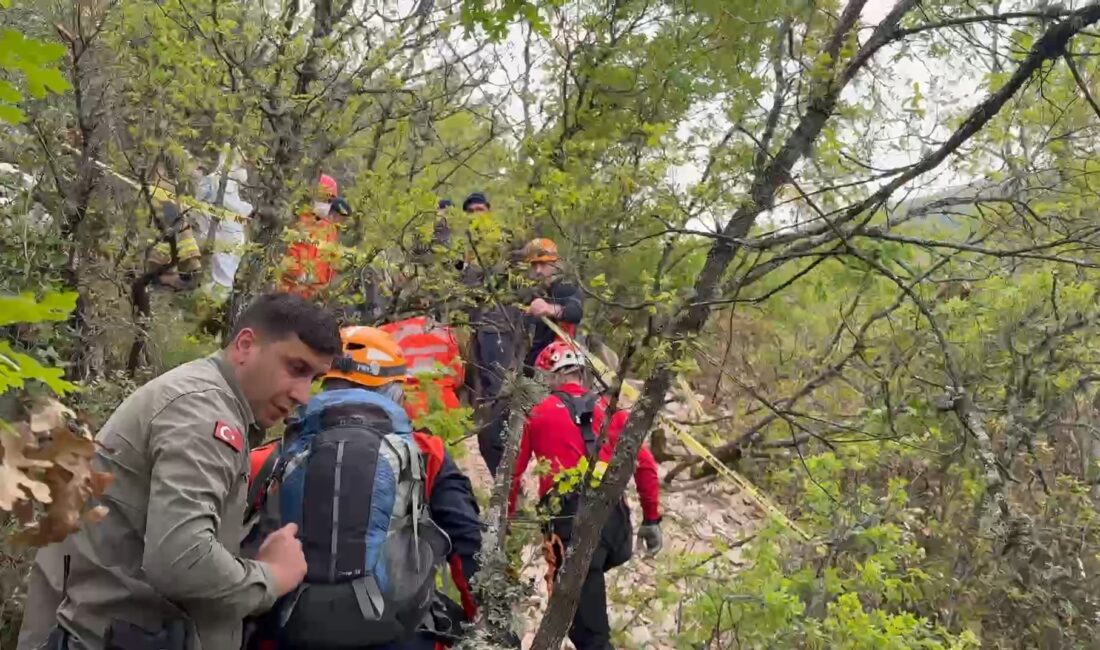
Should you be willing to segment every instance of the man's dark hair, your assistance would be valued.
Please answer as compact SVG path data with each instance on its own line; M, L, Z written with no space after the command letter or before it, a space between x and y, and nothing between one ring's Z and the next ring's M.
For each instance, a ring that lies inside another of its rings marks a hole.
M463 200L462 208L464 212L469 212L473 205L478 204L482 204L491 210L491 205L487 197L483 192L475 191L468 195L464 201Z
M264 294L252 301L238 319L230 339L234 339L242 329L250 328L263 335L279 340L284 339L294 334L313 350L321 354L338 355L342 350L339 327L335 316L328 310L308 300L292 294L279 292Z

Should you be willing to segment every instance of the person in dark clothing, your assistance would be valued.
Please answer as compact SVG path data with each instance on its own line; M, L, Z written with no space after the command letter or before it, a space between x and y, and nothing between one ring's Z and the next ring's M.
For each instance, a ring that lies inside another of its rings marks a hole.
M430 238L419 232L414 233L406 260L399 274L401 280L398 292L402 295L414 298L416 302L406 307L418 312L427 312L440 321L448 320L447 313L456 306L452 303L453 293L450 288L451 282L460 280L466 265L463 259L450 250L452 234L446 213L454 204L448 199L440 199L437 206L437 215Z
M477 328L474 353L478 379L477 417L479 450L491 475L495 476L503 457L504 450L503 429L509 413L507 400L501 398L503 383L507 372L516 368L518 357L516 347L517 331L522 329L523 316L514 306L504 305L484 312L481 325Z
M573 337L583 315L583 294L577 286L567 282L561 277L561 262L556 244L551 239L539 238L528 243L524 250L526 260L530 265L531 276L543 286L542 296L535 298L527 308L527 316L532 322L532 342L524 362L524 371L527 376L533 376L534 363L538 355L558 337L541 319L548 318L558 323L564 331Z
M446 216L449 209L453 206L453 202L449 199L442 199L438 202L437 209L437 220L433 227L432 245L437 246L445 246L449 245L451 238L451 230Z
M526 326L522 313L509 299L502 299L498 293L497 298L480 300L469 312L469 319L474 328L471 344L471 367L466 374L475 410L475 421L478 427L479 450L491 474L495 475L503 454L502 430L507 417L507 405L500 397L506 373L518 367L517 336ZM511 291L510 278L518 255L512 257L488 269L484 269L471 261L463 268L463 284L470 288ZM467 195L462 204L463 211L472 215L491 211L491 203L483 192L478 191Z
M483 192L477 191L468 195L463 202L462 207L463 211L467 213L474 213L487 212L491 210L491 204Z
M422 452L427 458L429 481L428 506L432 520L450 537L452 555L449 559L449 569L460 595L462 603L455 603L442 593L435 594L439 606L433 606L433 620L426 623L418 634L410 640L373 646L368 650L440 650L451 645L442 638L459 636L460 626L473 621L478 611L470 589L470 582L480 568L476 555L480 552L482 525L479 518L479 511L469 478L458 467L450 453L444 447L441 439L419 431L414 436ZM250 485L257 489L263 485L282 446L282 441L277 441L253 450L251 457L252 470ZM338 381L329 383L328 388L335 389L343 385ZM264 643L257 643L254 650L266 650ZM439 459L438 469L433 469L433 457ZM254 499L253 489L249 488L250 499ZM269 457L273 463L264 467Z
M450 199L440 199L437 206L437 218L434 224L431 239L427 240L418 235L413 242L411 249L412 262L422 264L427 263L435 247L447 247L451 240L451 232L447 217L447 211L454 205ZM461 264L455 267L461 271Z
M560 475L576 467L586 457L596 458L593 477L602 478L629 417L628 410L609 412L607 400L586 386L585 360L571 344L556 340L542 350L535 364L553 392L531 410L523 431L509 499L509 515L514 515L522 476L533 457L548 464L548 471L541 474L538 491L540 511L555 516L547 531L546 558L551 567L547 586L553 590L557 572L572 541L572 520L582 505L576 490L561 490L556 483ZM578 650L610 650L610 628L607 609L605 572L629 561L632 553L630 514L624 500L620 499L612 509L589 567L568 636ZM634 479L643 513L643 521L637 536L651 556L662 548L658 471L656 461L647 447L643 446L638 453ZM606 434L602 444L599 437Z

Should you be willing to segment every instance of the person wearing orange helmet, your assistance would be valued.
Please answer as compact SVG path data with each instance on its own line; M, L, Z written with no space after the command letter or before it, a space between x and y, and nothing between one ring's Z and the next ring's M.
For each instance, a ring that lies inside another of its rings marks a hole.
M535 359L543 349L558 337L542 318L547 318L556 322L572 336L583 315L583 299L579 288L563 279L561 261L556 244L551 239L539 238L531 241L517 251L514 261L528 264L528 275L537 282L532 292L526 287L519 293L520 305L503 305L486 311L481 317L482 322L476 334L474 353L477 376L481 385L482 406L478 436L479 450L490 472L495 476L504 452L503 429L509 413L508 405L498 398L507 371L515 369L523 353L521 341L517 341L517 329L531 331L531 345L523 359L523 371L526 376L533 376ZM528 298L525 317L518 313Z
M339 189L336 180L328 175L322 173L315 188L313 204L299 215L296 240L289 247L283 266L280 282L281 290L309 298L328 285L336 277L335 264L339 254L334 250L339 241L338 221L350 211L339 197Z
M301 436L320 435L310 426L330 426L340 440L348 440L348 455L357 436L380 437L389 432L393 408L409 409L404 397L409 368L399 343L389 333L373 327L357 326L341 329L342 351L322 379L321 390L288 425L282 441L262 447L252 453L248 501L258 519L251 545L262 541L263 532L276 526L274 511L287 501L277 484L292 485L294 480L280 474L280 462L293 467L295 450L302 446ZM447 452L443 440L422 432L412 432L412 438L420 452L424 495L430 520L447 534L451 546L447 561L462 601L461 605L438 593L413 638L376 642L352 633L349 645L374 650L439 650L456 638L463 625L473 620L477 610L468 585L479 567L476 558L481 546L481 522L471 483ZM355 499L368 504L393 498L392 494L375 498L374 493L384 481L365 469L378 466L391 452L379 453L357 468L347 469L339 492L355 495ZM294 635L268 619L260 623L255 650L306 647L284 639ZM342 567L352 566L364 553L361 541L353 535L341 541L336 552L325 559ZM295 625L308 639L325 627L342 623L326 619L328 608L321 608L320 617L292 619L282 625ZM331 497L316 497L307 487L302 494L302 511L332 512ZM340 482L339 469L322 476L324 466L315 471L307 467L306 486ZM341 514L339 530L356 529L354 508L349 514ZM337 529L335 521L312 526L324 537ZM308 537L311 523L303 519L302 533ZM267 491L280 506L267 506ZM384 436L382 447L390 448L392 436ZM310 455L322 448L315 441Z
M576 481L558 484L564 473L577 467L582 458L596 458L593 478L600 480L630 415L626 410L608 412L608 401L586 385L586 362L579 350L565 341L553 341L541 351L534 365L551 389L551 394L532 409L525 424L513 476L509 505L510 516L514 514L522 477L533 455L549 468L539 478L539 508L552 522L546 529L546 558L551 568L548 587L553 588L559 567L572 540L572 522L580 507L581 494L565 485L575 485ZM611 646L604 573L630 560L633 550L629 507L622 498L612 508L589 567L568 637L578 650L609 650ZM638 454L634 478L643 510L643 522L638 531L638 537L650 556L659 551L662 543L657 464L650 451L643 445Z
M527 316L533 320L532 343L525 360L525 373L530 377L533 373L535 361L544 348L557 339L557 335L543 322L543 318L554 319L570 336L574 335L583 315L583 296L579 288L563 278L561 262L556 243L548 238L537 238L530 241L523 250L524 258L529 265L530 275L538 284L539 295L527 306Z

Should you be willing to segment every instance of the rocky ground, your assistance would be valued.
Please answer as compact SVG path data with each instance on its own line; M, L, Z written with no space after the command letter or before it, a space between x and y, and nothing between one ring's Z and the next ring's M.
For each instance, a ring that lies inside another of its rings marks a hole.
M716 538L732 543L744 537L760 519L761 513L732 486L717 481L673 491L663 491L661 495L665 548L656 558L647 558L639 551L629 563L608 573L608 588L613 628L616 632L616 648L673 649L672 640L682 622L678 605L683 596L677 588L659 584L659 575L667 576L673 564L685 559L685 554L711 554ZM523 576L534 585L534 594L521 605L525 624L523 649L528 649L548 598L543 578L546 566L536 542L537 535L533 531L528 535L531 539L524 552ZM468 447L458 462L470 477L478 494L487 495L491 489L491 480L478 452L475 440L467 440ZM640 509L632 488L629 494L635 526L640 520ZM535 480L529 468L524 491L528 495L535 495ZM729 560L739 560L739 548L728 551ZM670 466L661 467L662 478ZM573 648L567 641L563 647Z

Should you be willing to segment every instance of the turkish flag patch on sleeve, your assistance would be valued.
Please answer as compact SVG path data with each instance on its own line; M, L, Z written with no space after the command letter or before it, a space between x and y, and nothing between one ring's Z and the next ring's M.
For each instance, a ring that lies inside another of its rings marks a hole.
M232 448L237 452L241 451L243 447L243 436L239 430L222 421L218 421L215 425L213 436L217 439L223 442Z

